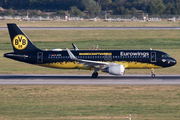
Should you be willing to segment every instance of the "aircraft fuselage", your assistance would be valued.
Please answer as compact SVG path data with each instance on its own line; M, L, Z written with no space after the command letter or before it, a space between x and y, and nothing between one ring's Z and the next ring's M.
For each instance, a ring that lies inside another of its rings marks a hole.
M160 51L152 50L80 50L76 51L72 50L71 52L79 59L84 59L94 61L98 61L111 63L115 63L119 64L124 65L126 69L140 69L159 68L163 68L172 66L176 64L176 60L170 57L165 53ZM81 64L77 61L72 61L67 52L67 51L62 50L64 51L37 51L25 53L6 53L4 56L15 60L32 64L34 64L47 67L59 68L64 69L64 68L69 69L77 68L78 69L92 69Z

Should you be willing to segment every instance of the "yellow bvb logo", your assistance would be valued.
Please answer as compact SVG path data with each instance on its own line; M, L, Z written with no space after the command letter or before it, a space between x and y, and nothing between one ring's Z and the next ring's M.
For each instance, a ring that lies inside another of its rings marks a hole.
M21 50L25 49L27 47L28 43L28 42L27 38L23 35L16 35L13 40L13 45L16 49Z

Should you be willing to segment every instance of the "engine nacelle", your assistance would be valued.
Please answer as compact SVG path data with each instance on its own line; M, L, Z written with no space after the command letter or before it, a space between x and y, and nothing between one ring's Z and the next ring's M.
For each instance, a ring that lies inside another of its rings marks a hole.
M110 66L102 70L102 72L106 72L113 75L123 75L125 72L125 66L123 65L114 65Z

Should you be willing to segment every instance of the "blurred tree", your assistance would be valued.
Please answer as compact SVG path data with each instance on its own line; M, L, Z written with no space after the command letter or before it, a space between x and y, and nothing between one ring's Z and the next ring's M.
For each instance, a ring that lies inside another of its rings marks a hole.
M162 0L152 0L148 6L147 7L146 11L151 14L163 14L166 8L166 7L163 2Z
M175 14L180 14L180 0L175 0L175 9L176 9L174 13Z
M114 12L112 13L121 15L125 15L129 14L128 11L129 10L123 7L125 6L119 6L121 7L117 7L114 11Z
M30 17L37 17L38 15L38 11L36 10L32 10L34 11L30 11L29 14Z
M78 17L83 16L81 9L80 11L76 6L72 6L71 5L70 10L69 12L71 16L80 16Z
M101 3L105 3L109 4L112 3L112 0L101 0Z
M168 14L174 14L175 10L175 8L173 4L168 3L166 6L165 13Z
M137 11L133 6L130 11L131 15L133 15L137 14Z
M104 10L114 10L115 12L114 11L115 14L119 13L124 14L130 13L135 14L131 12L134 8L138 10L143 10L151 14L180 14L180 0L0 0L0 7L7 9L9 9L11 8L15 10L23 10L21 9L28 10L28 9L35 10L39 10L47 12L48 11L52 11L54 12L58 10L62 10L66 11L71 9L71 6L76 6L77 8L78 9L82 11L87 10L89 13L89 15L97 15L100 13L101 9Z
M14 14L12 9L10 9L6 10L3 14L3 15L7 16L11 15L12 17Z
M122 4L126 2L126 0L116 0L114 1L118 4Z
M99 2L95 2L94 0L82 0L82 2L85 8L85 10L87 10L90 16L99 15L101 10L101 6L97 3Z
M56 15L59 16L65 16L65 11L61 10L60 11L56 11Z

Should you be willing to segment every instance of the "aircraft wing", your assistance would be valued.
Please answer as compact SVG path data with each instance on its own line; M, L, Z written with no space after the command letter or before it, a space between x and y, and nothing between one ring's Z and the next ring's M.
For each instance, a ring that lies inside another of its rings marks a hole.
M102 62L97 61L85 60L76 58L71 51L67 48L66 48L69 55L72 60L80 62L78 63L80 64L89 65L86 67L90 67L101 68L113 65L117 64L116 63L112 63Z

